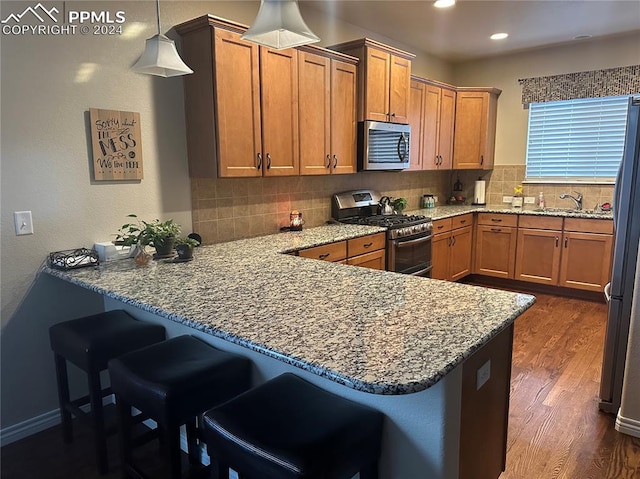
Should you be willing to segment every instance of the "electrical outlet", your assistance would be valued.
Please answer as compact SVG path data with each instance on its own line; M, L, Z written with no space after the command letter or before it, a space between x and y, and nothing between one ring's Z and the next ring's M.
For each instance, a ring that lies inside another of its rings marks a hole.
M502 201L504 203L512 203L512 196L503 196Z
M535 204L536 197L524 197L524 204Z
M31 211L18 211L14 213L14 221L15 231L16 235L29 235L34 233L33 227L32 216Z
M491 361L489 360L477 370L477 391L490 379Z

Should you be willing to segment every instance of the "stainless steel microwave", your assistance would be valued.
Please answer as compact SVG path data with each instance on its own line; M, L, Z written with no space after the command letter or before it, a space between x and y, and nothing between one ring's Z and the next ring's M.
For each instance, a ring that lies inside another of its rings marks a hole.
M410 137L411 129L409 125L374 121L358 122L358 170L403 170L409 168Z

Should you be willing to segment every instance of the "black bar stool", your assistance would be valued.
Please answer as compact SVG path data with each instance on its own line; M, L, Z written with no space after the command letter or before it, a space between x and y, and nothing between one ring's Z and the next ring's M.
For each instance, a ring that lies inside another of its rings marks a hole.
M50 327L49 331L51 347L54 353L58 394L64 441L69 444L73 440L72 417L90 419L95 436L96 459L99 471L103 474L108 471L108 465L106 441L107 435L116 432L105 428L102 398L112 394L111 387L102 389L100 377L100 372L107 369L108 360L133 350L165 340L165 331L163 327L136 320L123 310L115 310L59 323ZM87 373L89 394L74 400L70 399L67 371L67 360ZM80 408L88 404L92 410L89 415Z
M349 479L359 471L361 479L376 479L378 475L378 460L380 455L383 414L376 410L330 393L290 373L285 373L205 413L204 418L204 434L211 460L212 479L228 479L230 467L243 478L258 479Z
M197 420L206 410L227 400L247 390L251 383L251 361L244 357L219 350L192 336L184 335L124 355L109 361L109 371L116 400L121 436L120 448L122 459L123 477L144 477L142 471L134 465L132 458L133 447L131 405L157 422L166 452L171 479L181 478L180 426L186 424L189 461L192 466L200 465L198 442Z

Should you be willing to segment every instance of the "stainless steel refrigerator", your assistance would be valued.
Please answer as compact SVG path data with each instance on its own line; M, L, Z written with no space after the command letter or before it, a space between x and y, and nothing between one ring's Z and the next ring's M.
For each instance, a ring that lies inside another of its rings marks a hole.
M630 98L623 157L616 181L614 196L614 229L615 233L614 252L611 281L604 290L609 302L608 315L600 389L600 399L599 406L601 410L616 414L620 406L626 354L632 308L640 231L640 97Z

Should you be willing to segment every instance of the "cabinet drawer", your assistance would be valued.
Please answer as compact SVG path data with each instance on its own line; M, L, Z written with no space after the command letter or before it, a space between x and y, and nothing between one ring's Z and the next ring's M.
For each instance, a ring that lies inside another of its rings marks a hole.
M451 218L452 224L450 229L456 229L467 226L472 226L473 222L473 213L462 215Z
M299 251L299 256L307 258L318 259L328 261L339 261L346 258L347 249L347 245L346 241L342 241L310 248Z
M452 228L452 218L444 218L446 219L442 219L434 221L433 222L433 233L436 234L440 233L449 232Z
M565 231L606 234L613 234L613 221L611 220L583 219L585 218L565 218L564 229Z
M514 214L504 214L482 213L478 213L478 225L495 225L507 227L513 227L517 226L518 220L518 216Z
M347 243L348 257L351 257L386 248L385 247L385 243L386 233L377 233L379 234L370 235L353 239L349 239Z
M385 250L378 250L367 253L353 257L350 257L347 261L348 265L364 267L380 270L385 270Z
M533 216L521 215L519 219L518 227L523 228L535 229L554 230L561 231L563 224L563 218L559 217Z

